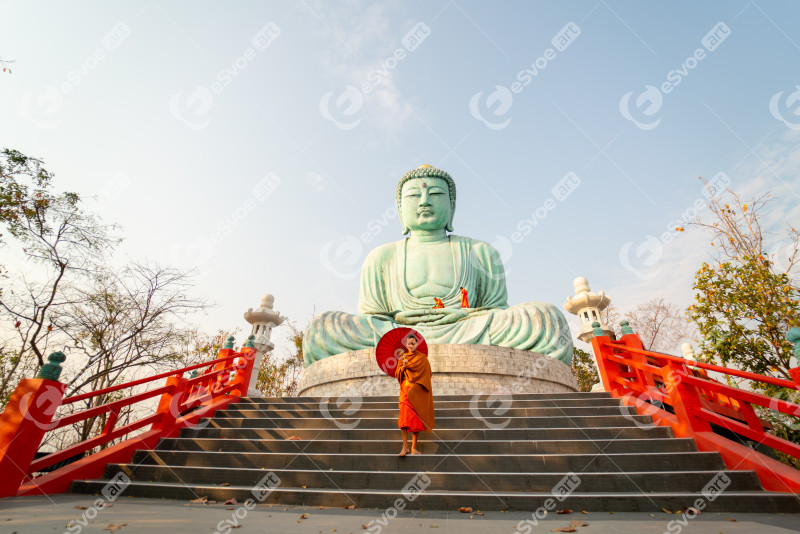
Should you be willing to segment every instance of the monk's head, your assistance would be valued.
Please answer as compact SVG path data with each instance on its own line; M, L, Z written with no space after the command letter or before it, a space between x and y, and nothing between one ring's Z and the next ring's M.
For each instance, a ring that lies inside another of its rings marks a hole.
M399 181L396 192L397 207L404 235L408 234L410 230L437 230L444 229L453 232L452 222L455 209L456 191L455 184L451 176L446 172L427 165L423 165L405 174Z
M407 349L412 352L417 348L418 342L417 337L412 334L411 334L407 336L405 344Z

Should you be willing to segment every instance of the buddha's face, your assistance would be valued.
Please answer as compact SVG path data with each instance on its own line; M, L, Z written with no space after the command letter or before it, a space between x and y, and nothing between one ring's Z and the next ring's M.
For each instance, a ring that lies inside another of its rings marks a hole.
M404 223L411 231L418 230L440 230L446 227L451 217L451 207L447 182L443 179L435 177L422 177L409 180L403 184L401 195L401 215Z

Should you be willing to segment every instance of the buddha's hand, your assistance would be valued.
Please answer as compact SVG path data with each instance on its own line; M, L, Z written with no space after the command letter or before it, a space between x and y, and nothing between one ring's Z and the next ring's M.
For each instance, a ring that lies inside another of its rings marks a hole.
M468 313L462 309L457 309L441 308L439 309L409 310L398 313L394 319L401 324L410 324L408 325L422 324L430 326L444 324L450 324L468 317Z
M468 317L468 312L463 309L455 309L441 308L439 309L429 310L432 312L433 320L425 323L430 326L445 324L451 324Z

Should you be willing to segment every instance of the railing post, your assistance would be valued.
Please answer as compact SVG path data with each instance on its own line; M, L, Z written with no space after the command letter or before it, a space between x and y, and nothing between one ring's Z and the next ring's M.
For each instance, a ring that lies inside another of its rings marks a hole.
M49 363L44 365L34 379L22 379L0 416L0 492L0 497L4 497L16 495L38 450L45 433L50 429L53 417L62 401L67 386L57 381L61 371L60 365L66 358L63 353L57 352L48 356Z
M600 378L606 392L610 392L617 387L616 382L612 382L612 378L618 375L616 363L613 369L606 365L609 363L605 360L606 352L613 350L607 343L611 340L603 331L599 322L592 322L593 332L593 336L591 343L594 352Z
M685 364L668 360L665 367L669 370L663 378L678 422L678 428L673 427L676 437L690 437L696 432L712 432L710 422L695 415L703 408L697 389L693 386L687 385L682 382L682 376L688 372Z
M255 336L252 335L248 337L247 341L240 351L242 355L236 362L236 375L234 381L237 385L238 395L240 397L246 396L251 385L254 387L256 380L253 380L253 375L255 363L255 359L258 352L253 343Z
M153 424L151 428L162 432L169 432L175 425L177 419L181 416L180 411L180 407L185 395L187 387L188 379L179 376L167 377L166 385L171 388L161 396L156 413L161 414L161 417Z
M644 350L640 337L634 331L627 320L623 320L620 324L621 330L621 335L620 340L628 347ZM634 371L642 384L649 389L657 389L653 376L650 373L634 368ZM638 353L632 353L628 356L633 360L644 364L648 363L646 356Z

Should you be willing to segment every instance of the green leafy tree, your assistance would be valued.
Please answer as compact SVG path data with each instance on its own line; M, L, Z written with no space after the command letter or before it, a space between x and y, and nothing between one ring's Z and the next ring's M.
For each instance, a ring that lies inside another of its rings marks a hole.
M703 338L701 347L704 354L712 357L724 366L732 365L750 372L792 380L788 372L793 346L785 337L787 330L800 323L800 293L786 273L775 274L770 268L771 262L763 257L756 258L744 257L737 261L729 261L716 265L703 264L696 275L694 285L696 303L689 307L690 318L697 324Z
M688 308L688 315L697 325L702 336L701 349L707 360L759 374L791 380L788 370L792 365L792 345L785 337L789 329L800 324L800 291L792 272L799 258L800 235L794 226L788 223L782 249L788 251L784 257L771 259L765 247L773 237L761 227L762 216L772 200L768 193L746 201L730 190L718 195L709 188L708 205L711 215L708 221L697 219L692 223L712 233L711 247L717 251L715 262L704 262L694 277L695 303ZM770 433L800 444L800 418L785 415L775 410L755 407L761 419L768 423ZM752 381L746 386L775 398L797 403L800 399L797 391ZM800 469L800 461L776 451L777 457L788 464Z
M571 368L579 387L579 391L586 392L591 391L592 386L600 380L597 368L590 353L575 347L571 364Z
M297 391L298 381L304 367L302 347L303 337L303 331L298 329L294 323L288 321L284 324L289 330L290 340L294 346L294 352L290 352L283 357L277 356L273 351L264 355L255 388L263 395L267 397L274 397L295 395Z

